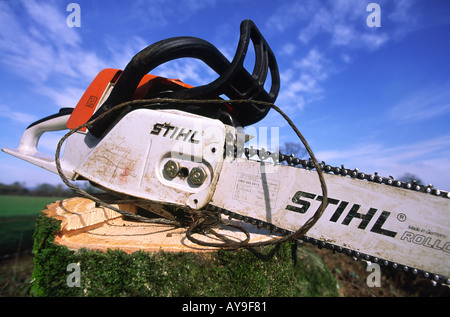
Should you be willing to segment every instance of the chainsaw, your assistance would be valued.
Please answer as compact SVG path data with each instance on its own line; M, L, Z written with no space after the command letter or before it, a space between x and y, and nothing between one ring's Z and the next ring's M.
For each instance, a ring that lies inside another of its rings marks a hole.
M362 172L356 169L332 166L317 161L303 137L289 118L274 104L281 86L277 62L271 49L252 20L241 22L240 37L235 55L231 62L211 43L195 37L175 37L156 42L136 54L124 69L105 69L97 75L74 108L63 108L57 113L33 123L24 132L17 149L2 149L7 153L58 174L70 187L73 181L84 180L118 197L133 198L136 204L160 216L169 223L182 223L195 213L209 215L193 222L215 224L210 215L223 215L236 222L244 222L278 237L290 237L357 258L421 275L444 285L450 285L450 221L450 193L433 187ZM280 112L294 129L310 154L310 159L245 146L252 137L244 133L244 128L262 120L272 108ZM194 87L179 81L149 74L156 67L169 61L186 57L198 59L217 73L218 78L208 84ZM70 130L59 144L55 155L46 154L36 148L42 133L59 130ZM251 42L253 44L255 60L252 74L243 65ZM264 87L270 77L269 89ZM65 146L61 159L62 141Z

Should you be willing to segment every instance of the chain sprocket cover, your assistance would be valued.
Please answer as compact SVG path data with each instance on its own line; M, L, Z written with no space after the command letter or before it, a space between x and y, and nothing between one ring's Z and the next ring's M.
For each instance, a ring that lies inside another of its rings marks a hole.
M225 135L225 126L218 120L211 119L175 110L162 110L138 109L129 113L118 122L113 127L89 154L81 165L75 169L76 173L96 184L115 192L151 201L199 209L206 205L212 196L214 189L211 185L216 182L223 162Z

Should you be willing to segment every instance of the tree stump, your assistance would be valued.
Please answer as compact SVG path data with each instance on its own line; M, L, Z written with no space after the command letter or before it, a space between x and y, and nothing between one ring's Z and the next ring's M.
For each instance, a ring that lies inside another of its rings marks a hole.
M47 206L37 218L33 249L35 266L33 270L31 296L154 296L162 297L199 296L220 297L245 296L337 296L337 284L330 272L325 270L321 275L331 276L330 282L321 288L319 293L309 294L303 280L299 285L299 265L295 266L293 261L292 242L283 243L271 259L261 259L247 249L231 250L201 246L193 243L185 237L186 229L163 225L138 222L127 218L107 208L97 207L93 201L78 197L56 202ZM260 241L273 238L266 232L249 226L252 241ZM231 238L242 239L243 234L228 227L220 228L220 232ZM136 212L135 205L114 205L119 208L131 212ZM267 254L274 246L260 248L261 253ZM204 241L215 241L213 237L201 237ZM302 258L308 253L302 252ZM308 261L308 270L312 269Z

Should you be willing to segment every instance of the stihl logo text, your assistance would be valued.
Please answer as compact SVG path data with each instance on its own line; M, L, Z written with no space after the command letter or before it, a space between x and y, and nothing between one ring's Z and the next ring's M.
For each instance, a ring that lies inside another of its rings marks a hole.
M195 138L198 133L198 131L186 128L173 126L167 123L155 123L152 130L150 133L154 135L159 135L162 133L162 137L168 137L172 139L185 141L191 143L198 144L200 141Z
M371 208L365 213L360 212L361 205L357 204L353 204L340 224L349 225L355 218L361 220L357 228L365 230L370 222L377 214L378 218L369 230L372 232L391 237L395 237L398 233L382 228L391 213L387 211L378 212L379 209ZM315 194L301 191L297 191L291 200L294 205L287 205L285 209L300 213L306 213L310 207L313 200L322 201L323 197ZM346 201L341 201L332 198L328 198L327 208L331 205L337 206L329 220L333 222L338 222L347 207L350 203Z

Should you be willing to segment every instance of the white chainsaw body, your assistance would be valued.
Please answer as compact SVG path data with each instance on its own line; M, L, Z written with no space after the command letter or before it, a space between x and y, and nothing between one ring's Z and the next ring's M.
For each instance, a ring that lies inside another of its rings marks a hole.
M140 109L131 112L118 122L90 153L75 171L79 175L113 191L149 200L190 207L196 209L203 207L210 199L214 191L210 186L216 182L223 162L225 127L220 121L204 118L174 110L168 111L159 111L144 109ZM193 184L188 176L193 168L201 168L205 174L201 184ZM169 160L178 166L179 172L175 177L169 177L165 171L165 167Z
M176 110L161 110L139 109L129 113L116 124L112 128L101 140L86 132L77 132L68 137L61 160L61 165L64 175L70 180L86 179L108 190L152 201L198 209L204 206L211 198L222 166L226 131L234 130L219 121ZM25 131L17 149L3 149L8 153L55 173L57 173L55 159L50 155L36 150L40 136L45 132L65 129L65 125L70 115L65 115L36 124ZM179 172L175 177L169 177L165 171L165 166L168 161L177 165ZM189 175L193 168L203 171L201 184L192 182Z

